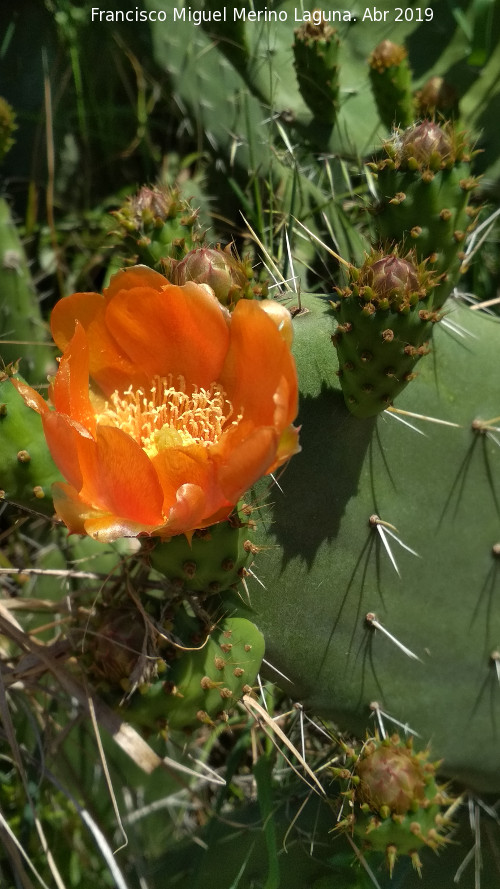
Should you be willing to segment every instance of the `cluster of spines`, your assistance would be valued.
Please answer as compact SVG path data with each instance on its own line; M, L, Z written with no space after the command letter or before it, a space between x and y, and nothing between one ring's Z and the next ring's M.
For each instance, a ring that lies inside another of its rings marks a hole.
M451 802L444 787L437 784L436 773L440 763L430 761L429 749L415 752L412 738L404 741L396 734L383 739L376 735L357 748L343 744L346 761L344 768L333 768L332 773L343 786L342 797L350 803L350 813L339 822L336 829L351 832L362 841L363 849L384 853L391 876L398 855L408 855L420 875L422 866L418 851L427 847L437 852L448 842L446 834L451 825L446 816L446 810Z

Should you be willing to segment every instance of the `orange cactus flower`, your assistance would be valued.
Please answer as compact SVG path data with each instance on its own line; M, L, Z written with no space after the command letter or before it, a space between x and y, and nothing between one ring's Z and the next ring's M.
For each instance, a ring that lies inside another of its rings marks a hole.
M147 267L139 266L116 273L104 293L76 293L57 302L50 321L54 340L63 353L48 392L53 409L26 383L15 381L26 403L40 413L50 452L66 482L56 483L53 489L55 511L72 533L86 534L105 542L125 536L152 535L164 538L206 527L227 517L242 494L260 477L270 473L299 451L297 428L292 425L297 413L298 393L296 370L289 343L289 326L283 314L270 313L256 301L241 300L232 314L219 304L210 288L192 283L177 287Z

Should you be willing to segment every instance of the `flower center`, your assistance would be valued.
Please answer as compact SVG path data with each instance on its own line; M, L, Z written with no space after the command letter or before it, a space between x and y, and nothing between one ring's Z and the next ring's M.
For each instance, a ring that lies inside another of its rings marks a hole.
M215 384L206 389L195 387L191 393L186 392L186 384L182 375L177 378L178 388L172 387L172 376L167 377L155 377L150 389L133 389L131 385L124 393L114 392L100 414L96 414L97 423L122 429L140 445L150 458L165 448L200 444L206 446L216 443L234 410L223 389ZM232 423L239 423L239 417Z

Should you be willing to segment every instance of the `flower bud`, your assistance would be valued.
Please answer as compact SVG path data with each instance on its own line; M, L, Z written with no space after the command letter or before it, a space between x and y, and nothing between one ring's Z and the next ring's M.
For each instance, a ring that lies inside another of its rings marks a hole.
M449 134L439 125L429 120L425 120L420 124L410 128L402 135L401 150L402 159L407 161L411 158L415 160L419 166L435 166L438 159L438 167L447 162L453 154L453 141Z
M357 791L358 801L367 803L372 811L381 811L387 807L391 814L404 814L409 811L415 801L419 802L424 799L425 777L421 764L408 747L391 745L387 746L381 745L367 755L360 758L356 766L356 774L361 778Z
M435 76L430 78L416 94L419 112L421 116L433 115L438 111L448 117L455 117L458 113L458 96L456 91L452 85L439 76Z
M404 46L396 44L391 41L386 39L379 44L372 53L369 60L370 66L377 71L382 72L390 67L399 65L403 60L407 58L407 52Z
M418 272L412 263L394 254L391 254L380 259L367 268L367 282L379 298L391 298L395 292L409 294L419 289Z
M182 285L190 281L210 286L220 303L227 307L233 307L242 298L253 298L253 292L250 281L252 274L250 265L237 259L233 253L230 245L223 249L203 247L190 251L179 263L171 263L170 278L171 282L178 285Z

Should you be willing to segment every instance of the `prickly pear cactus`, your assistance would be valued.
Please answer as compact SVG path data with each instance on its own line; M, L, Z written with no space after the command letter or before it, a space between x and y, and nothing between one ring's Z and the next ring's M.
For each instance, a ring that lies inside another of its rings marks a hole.
M500 790L500 756L496 734L500 711L500 690L494 656L500 636L500 610L497 606L500 476L500 454L497 431L500 397L499 322L454 304L447 306L446 326L436 325L432 356L420 362L418 379L397 398L395 410L360 420L347 410L336 380L334 356L329 340L335 326L326 301L311 296L294 320L296 361L303 390L300 411L302 453L295 457L279 479L280 490L264 482L256 491L256 501L270 503L260 514L255 542L263 547L252 568L265 587L251 583L251 601L268 644L266 659L288 677L293 694L359 737L372 725L374 701L384 711L389 732L395 719L432 743L433 756L443 759L442 773L463 781L469 788L489 791Z
M0 480L1 498L35 511L50 515L54 513L51 490L52 483L62 479L48 451L43 435L40 417L27 407L6 373L0 375Z
M332 767L332 773L341 780L342 788L343 809L347 800L350 804L347 814L337 825L337 830L349 830L359 839L363 850L384 853L391 878L397 858L408 854L416 871L421 875L422 867L419 851L427 847L437 852L447 843L446 832L452 825L444 812L451 802L444 787L439 787L436 782L436 768L440 764L430 762L428 749L415 753L412 739L404 741L396 734L381 740L377 735L368 739L356 750L345 745L346 763L344 768Z
M402 258L395 249L386 256L382 251L372 251L360 269L350 268L351 286L337 289L341 299L333 304L338 320L338 325L332 340L337 350L339 361L339 377L347 406L356 416L365 417L376 414L390 405L394 399L415 376L414 368L418 359L430 351L429 342L432 326L442 318L433 308L433 292L438 278L427 271L424 263L418 263L414 252Z
M246 691L250 691L259 671L264 653L264 638L253 622L243 618L224 618L207 636L197 620L190 618L183 610L174 617L173 630L182 632L182 641L170 646L165 656L167 667L160 671L157 679L143 684L122 704L121 711L125 719L133 725L148 731L193 729L203 724L213 725L216 720L226 720L229 712Z
M405 47L394 43L389 40L384 40L374 49L369 58L369 72L370 82L381 119L385 126L390 129L395 125L400 126L408 126L414 119L415 113L411 73L408 61L408 55Z
M47 374L55 371L55 351L50 342L50 338L43 320L37 294L29 271L28 262L24 248L12 218L10 208L5 198L0 198L0 326L1 330L0 351L0 369L22 357L20 371L29 382L46 383Z
M314 22L308 21L294 32L293 54L298 86L303 99L315 118L329 124L334 124L338 110L339 84L338 57L340 42L335 30L323 17L321 12L316 9Z
M248 573L247 569L250 565L257 550L251 539L256 526L256 522L251 519L252 508L244 503L227 520L219 523L209 529L196 532L190 541L182 534L163 542L152 541L144 544L144 556L151 566L165 576L178 591L185 590L210 595L233 587L237 588Z
M117 233L123 240L123 245L144 264L161 269L161 260L169 257L178 260L184 257L187 252L197 245L203 242L203 234L198 222L198 212L191 207L190 203L181 197L178 190L164 186L156 186L152 188L144 186L134 195L128 198L122 207L113 213L118 225Z
M471 151L462 134L457 133L450 123L440 125L430 120L426 120L398 133L385 145L388 157L372 166L377 176L379 203L375 209L377 234L381 241L391 244L404 242L407 248L414 246L419 260L428 259L430 268L443 276L442 284L434 292L433 302L435 310L441 307L457 280L466 234L472 229L478 208L468 206L470 192L478 185L471 173Z

